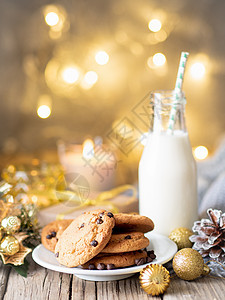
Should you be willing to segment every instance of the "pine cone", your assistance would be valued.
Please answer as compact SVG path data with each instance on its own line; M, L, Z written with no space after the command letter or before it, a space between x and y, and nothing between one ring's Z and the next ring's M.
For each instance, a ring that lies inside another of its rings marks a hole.
M193 248L198 251L204 257L210 256L209 257L222 263L225 262L225 213L222 214L222 211L214 209L207 209L207 213L210 219L203 219L199 221L194 222L194 226L193 226L192 230L198 234L190 236L190 241L194 243Z

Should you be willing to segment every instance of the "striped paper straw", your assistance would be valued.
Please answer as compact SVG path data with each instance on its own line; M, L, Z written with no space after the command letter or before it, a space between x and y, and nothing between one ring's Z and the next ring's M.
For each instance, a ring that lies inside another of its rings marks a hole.
M182 52L181 55L178 71L177 76L175 88L175 97L172 106L170 114L170 116L168 128L168 131L171 135L173 132L174 126L177 109L177 105L179 102L180 95L182 88L183 81L186 63L188 58L189 54L188 52Z

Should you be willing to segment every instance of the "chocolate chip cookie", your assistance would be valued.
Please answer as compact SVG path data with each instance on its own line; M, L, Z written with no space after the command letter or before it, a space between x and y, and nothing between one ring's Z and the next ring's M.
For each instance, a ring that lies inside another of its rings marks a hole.
M150 218L136 214L131 214L119 213L114 215L115 219L115 225L114 232L123 232L134 231L141 232L145 233L153 230L154 228L154 224L152 220Z
M42 230L41 237L41 241L42 243L45 247L46 248L51 251L54 252L56 244L57 243L58 239L65 229L72 223L73 219L69 219L65 220L57 220L52 222L45 226Z
M135 251L124 253L115 254L109 255L104 255L100 254L100 255L95 257L86 263L82 265L82 269L83 268L91 270L95 269L102 270L107 269L109 270L117 268L127 267L135 265L140 265L146 263L147 261L148 256L146 251L144 251L138 250L140 251Z
M145 237L143 233L141 232L129 232L131 233L116 234L112 234L108 244L106 246L101 252L104 253L120 253L125 252L134 251L147 247L149 244L149 239Z
M115 220L113 214L104 210L99 209L94 211L87 212L77 217L67 228L62 234L59 239L56 245L55 250L56 257L59 262L63 265L70 267L75 267L85 263L102 251L111 238L112 230L115 224Z

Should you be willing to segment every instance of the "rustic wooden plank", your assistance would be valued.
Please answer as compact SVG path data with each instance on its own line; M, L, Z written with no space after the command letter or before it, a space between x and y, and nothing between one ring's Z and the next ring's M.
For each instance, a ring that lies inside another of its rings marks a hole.
M164 293L163 299L165 300L196 299L208 299L219 300L224 299L225 291L225 280L221 278L214 278L207 276L191 281L185 281L180 279L176 277L171 280L170 286L165 294Z
M51 271L46 269L39 266L34 262L30 258L30 266L27 278L24 278L18 274L13 270L10 273L6 290L4 300L10 300L21 299L26 300L35 299L36 295L40 299L50 299L54 300L59 299L69 299L70 289L70 279L71 275Z
M11 267L7 266L5 266L1 261L0 263L0 298L3 299L7 286L9 276L11 269Z
M167 292L162 297L153 297L145 293L140 287L138 276L139 274L127 279L118 281L100 282L94 282L82 280L72 275L55 272L48 270L37 265L31 260L27 279L22 277L8 267L5 266L0 268L0 293L1 299L8 300L20 300L40 299L50 299L55 300L59 299L66 300L117 300L121 299L126 300L133 300L162 299L166 300L207 299L219 300L224 298L225 290L225 280L220 278L214 278L207 276L190 282L182 280L176 277L171 279L171 283Z
M96 297L96 283L92 281L87 281L77 278L79 277L73 276L72 287L72 299L75 300L97 300Z
M138 278L139 274L136 274L136 275L124 280L107 282L97 282L97 300L117 300L121 299L126 300L137 300L142 299L140 300L153 299L159 299L159 297L153 297L147 294L141 289Z

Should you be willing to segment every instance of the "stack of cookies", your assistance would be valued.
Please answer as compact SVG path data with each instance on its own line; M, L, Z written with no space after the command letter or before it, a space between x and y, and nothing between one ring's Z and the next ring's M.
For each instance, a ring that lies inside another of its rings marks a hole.
M155 227L153 221L146 217L135 214L123 214L121 213L113 215L112 213L105 210L96 210L84 213L73 220L68 220L54 221L43 228L42 235L42 244L49 250L55 253L57 260L63 265L70 267L75 267L79 266L91 270L96 269L100 270L126 267L130 266L139 265L153 261L156 257L153 251L147 251L146 248L149 244L149 240L143 234L150 231Z

